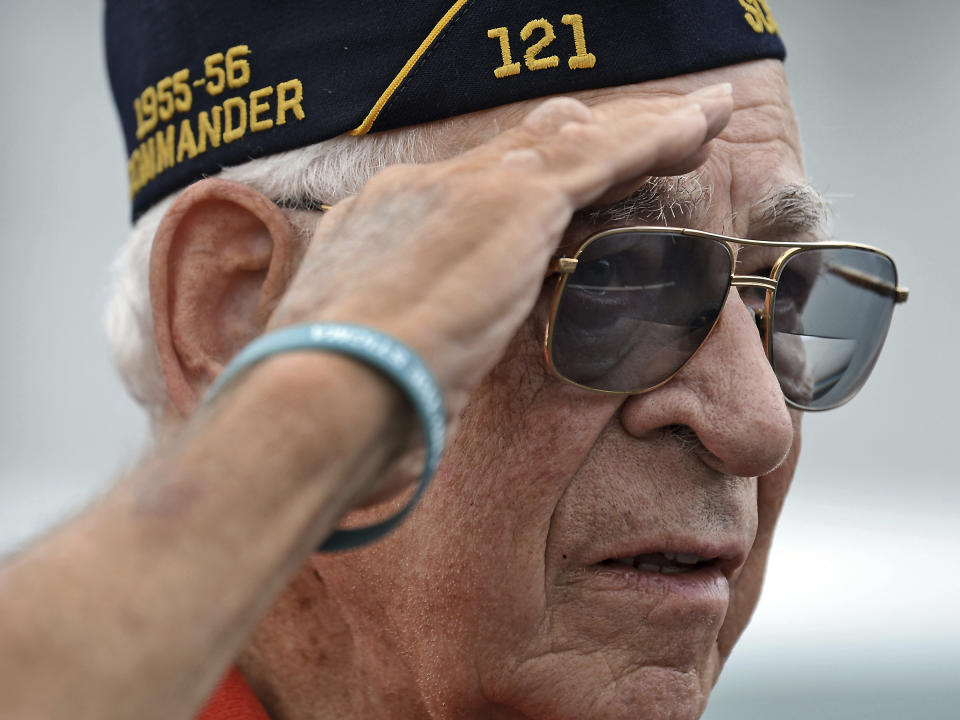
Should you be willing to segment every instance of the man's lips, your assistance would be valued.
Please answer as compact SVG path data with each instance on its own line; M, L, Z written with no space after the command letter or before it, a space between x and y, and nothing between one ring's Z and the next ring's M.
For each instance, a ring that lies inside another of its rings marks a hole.
M653 572L667 574L676 574L692 572L713 564L717 558L704 558L692 553L685 553L659 552L657 553L648 553L627 557L606 560L601 564L608 565L623 566L644 572Z
M640 541L619 543L601 549L591 556L585 564L589 567L615 570L674 575L688 574L706 570L718 571L729 580L745 562L749 549L743 542L735 539L708 541L696 538L684 538L667 541Z
M563 562L570 572L564 574L573 585L592 593L599 592L623 611L623 601L645 613L651 601L672 611L674 618L709 616L722 619L730 602L731 583L744 563L749 549L742 540L712 541L687 537L682 539L637 541L615 543L601 549L592 548L590 555L582 561L570 555ZM601 605L595 605L594 612L600 612ZM596 602L606 605L606 601L596 598Z

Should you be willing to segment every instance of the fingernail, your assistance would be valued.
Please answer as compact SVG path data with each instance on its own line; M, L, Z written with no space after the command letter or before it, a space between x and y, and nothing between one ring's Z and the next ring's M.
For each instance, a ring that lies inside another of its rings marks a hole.
M708 86L688 94L688 98L695 99L701 98L704 99L712 99L728 97L732 94L732 84L727 82Z

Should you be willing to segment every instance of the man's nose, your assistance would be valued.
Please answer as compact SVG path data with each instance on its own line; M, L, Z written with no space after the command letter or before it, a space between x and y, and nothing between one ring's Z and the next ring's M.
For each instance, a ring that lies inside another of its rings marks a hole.
M745 477L765 475L779 465L789 452L794 437L792 421L777 380L763 350L754 315L742 302L737 292L731 291L722 311L718 324L700 351L671 381L654 391L628 399L621 410L621 422L629 433L640 438L674 424L689 426L710 454L704 460L719 471Z

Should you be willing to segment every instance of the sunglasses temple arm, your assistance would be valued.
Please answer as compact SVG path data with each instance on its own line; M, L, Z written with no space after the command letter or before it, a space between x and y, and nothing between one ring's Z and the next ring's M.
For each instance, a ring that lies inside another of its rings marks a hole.
M878 278L854 269L833 264L827 264L827 271L859 287L893 298L896 303L906 302L910 291L903 287L897 287Z

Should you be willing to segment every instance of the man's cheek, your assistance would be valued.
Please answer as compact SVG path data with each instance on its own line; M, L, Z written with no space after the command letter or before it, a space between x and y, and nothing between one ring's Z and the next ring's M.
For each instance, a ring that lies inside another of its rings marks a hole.
M555 509L616 408L606 397L583 393L544 374L540 347L528 323L514 339L504 359L473 394L431 489L412 518L394 533L397 539L419 547L419 566L438 568L451 561L462 566L457 579L465 592L472 593L485 618L502 613L501 617L524 618L517 626L526 628L543 616L546 546Z

